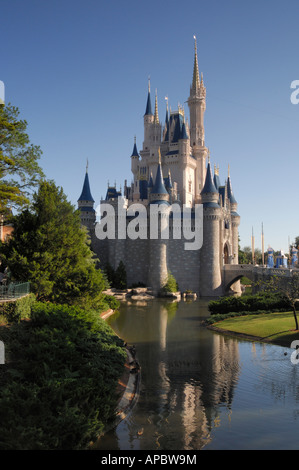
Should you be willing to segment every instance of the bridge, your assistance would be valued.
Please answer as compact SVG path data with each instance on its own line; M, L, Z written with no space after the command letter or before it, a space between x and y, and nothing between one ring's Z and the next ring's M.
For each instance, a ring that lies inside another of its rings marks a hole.
M295 268L269 268L261 266L256 266L248 264L224 264L222 270L222 278L224 287L226 291L229 291L230 287L244 276L251 280L254 283L261 282L265 282L271 279L271 277L276 276L280 277L284 279L290 279L294 273L299 273L299 269ZM253 292L258 289L253 287Z

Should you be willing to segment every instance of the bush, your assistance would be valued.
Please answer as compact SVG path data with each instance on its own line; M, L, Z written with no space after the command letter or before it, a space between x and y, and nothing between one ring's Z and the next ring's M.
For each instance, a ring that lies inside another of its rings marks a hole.
M288 304L284 298L280 294L266 293L260 293L253 295L246 295L239 297L225 297L219 300L215 301L210 301L208 306L209 310L212 315L219 314L223 314L233 312L254 311L263 310L268 311L279 310L289 308Z
M106 294L104 294L102 300L101 310L104 311L108 309L112 309L115 310L119 308L120 304L119 300L114 297L114 296Z
M167 293L171 292L169 293L177 292L179 288L178 289L178 285L173 275L169 272L168 275L167 280L165 284L162 288L162 292Z
M100 319L98 313L91 311L85 312L77 307L37 303L32 307L31 321L14 324L5 332L9 334L9 341L5 338L9 361L4 382L1 387L0 410L0 449L28 450L67 449L73 450L86 448L89 442L96 439L114 414L117 401L116 388L118 379L123 371L126 354L123 343L106 323Z
M28 295L14 301L7 302L0 304L0 313L4 316L8 323L17 322L21 320L30 318L31 310L32 306L36 301L36 296L32 293Z

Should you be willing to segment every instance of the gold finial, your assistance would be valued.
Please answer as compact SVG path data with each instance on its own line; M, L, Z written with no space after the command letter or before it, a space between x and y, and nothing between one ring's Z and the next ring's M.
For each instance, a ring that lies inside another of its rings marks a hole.
M208 163L210 163L210 150L208 147Z
M193 37L194 38L195 48L195 53L197 53L197 42L195 34Z
M158 149L158 152L159 164L161 164L161 155L160 146Z
M154 121L157 125L159 123L158 110L157 94L157 88L156 90L155 103L155 108Z
M218 169L215 163L214 165L214 171L215 175L219 175L219 167L218 165Z
M148 76L148 92L150 92L150 76Z
M193 72L193 76L192 85L193 91L197 92L200 86L200 82L199 71L197 55L197 44L196 37L194 34L195 46L194 63Z
M136 144L136 134L134 137L134 144Z
M87 174L88 172L88 158L87 158L86 171Z
M168 97L166 96L165 98L166 102L167 110L168 112Z

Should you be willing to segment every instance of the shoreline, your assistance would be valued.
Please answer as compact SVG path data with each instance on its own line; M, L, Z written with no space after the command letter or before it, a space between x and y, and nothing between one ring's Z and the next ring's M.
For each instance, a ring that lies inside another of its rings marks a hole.
M118 381L116 391L119 396L113 421L108 425L98 437L96 441L91 443L89 447L90 450L97 450L97 444L106 433L117 427L119 423L125 419L134 407L139 397L139 389L141 377L141 371L135 352L135 347L126 345L125 347L127 356L124 366L124 370ZM104 321L117 311L110 309L101 313L100 316Z
M256 342L271 344L278 346L290 348L290 344L286 342L282 341L282 342L273 341L270 339L266 337L261 337L247 334L228 330L211 325L205 325L206 328L217 333L220 333L224 335L233 337L237 339L249 341Z

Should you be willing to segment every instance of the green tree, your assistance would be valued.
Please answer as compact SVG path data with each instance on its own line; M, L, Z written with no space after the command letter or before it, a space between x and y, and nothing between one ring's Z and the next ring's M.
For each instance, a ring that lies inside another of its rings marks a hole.
M171 273L172 272L168 272L168 274L166 282L162 289L163 292L177 292L178 290L178 286L177 282L175 278Z
M19 119L19 112L18 108L8 105L0 105L0 214L9 214L9 208L22 208L29 203L32 188L37 187L39 181L43 174L38 162L42 153L40 147L35 145L31 144L27 132L27 121Z
M81 225L79 213L67 200L61 188L56 187L55 182L41 181L38 192L33 197L32 207L23 211L13 219L14 228L13 237L2 245L2 252L6 263L12 274L12 279L31 282L31 289L37 296L38 300L72 304L96 305L100 300L105 284L101 271L96 269L96 260L90 248L88 239L87 232Z
M127 285L127 280L126 269L124 264L121 260L115 272L114 281L114 287L118 289L126 289Z
M299 298L299 273L294 272L290 278L282 278L279 276L274 276L268 281L257 283L256 284L260 286L267 292L272 292L279 293L287 304L291 309L293 313L295 324L295 329L297 330L299 329L298 322L296 306Z

